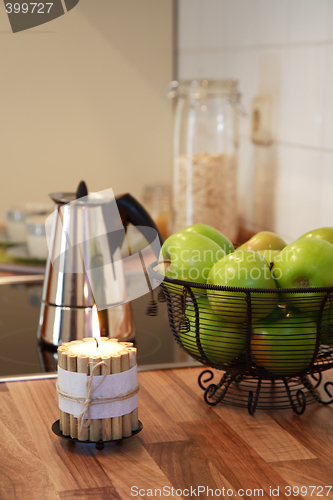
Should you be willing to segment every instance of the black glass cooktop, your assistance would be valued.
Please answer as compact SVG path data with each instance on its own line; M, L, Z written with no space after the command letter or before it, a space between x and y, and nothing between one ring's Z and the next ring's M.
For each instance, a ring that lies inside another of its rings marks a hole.
M27 277L23 283L10 283L11 279L0 278L0 382L18 378L23 379L29 378L54 376L57 369L57 360L56 351L39 344L36 336L42 290L42 277ZM158 303L158 316L150 317L146 315L147 306L150 300L149 294L131 302L132 311L135 328L135 337L133 341L137 348L138 370L173 368L185 366L198 366L198 363L191 358L179 347L174 339L168 324L166 303Z

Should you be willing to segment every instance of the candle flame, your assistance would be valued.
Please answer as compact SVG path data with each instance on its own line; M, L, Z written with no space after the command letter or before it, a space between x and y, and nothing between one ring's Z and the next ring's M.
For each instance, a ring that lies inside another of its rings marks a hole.
M100 338L100 330L97 308L95 304L92 309L92 327L93 337L96 342L97 348L98 346L98 342Z

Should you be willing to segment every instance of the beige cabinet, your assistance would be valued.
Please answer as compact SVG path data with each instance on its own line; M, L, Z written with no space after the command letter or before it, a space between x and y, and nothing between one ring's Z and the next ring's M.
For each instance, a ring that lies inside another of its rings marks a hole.
M66 14L51 22L13 35L4 8L0 15L0 32L1 83L0 104L1 111L0 140L1 180L0 185L0 223L4 221L5 207L20 201L47 201L49 192L74 190L81 179L85 180L91 192L113 187L115 193L128 192L141 199L143 186L148 183L163 183L171 181L172 161L172 105L166 96L168 83L174 78L173 41L174 0L80 0L77 6Z

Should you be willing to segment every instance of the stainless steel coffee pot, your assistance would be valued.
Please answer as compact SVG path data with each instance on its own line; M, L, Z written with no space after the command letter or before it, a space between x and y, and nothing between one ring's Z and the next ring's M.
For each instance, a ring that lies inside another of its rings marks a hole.
M47 229L49 253L46 269L37 336L40 341L50 345L57 346L65 342L93 336L92 327L93 307L97 304L101 336L115 337L122 341L133 339L135 335L130 303L128 299L120 249L128 232L129 224L136 226L145 237L152 231L157 235L158 245L154 247L156 256L162 240L155 224L143 206L129 194L115 197L105 196L103 191L89 196L85 185L82 181L76 193L53 193L49 195L56 205ZM109 279L103 282L106 271Z

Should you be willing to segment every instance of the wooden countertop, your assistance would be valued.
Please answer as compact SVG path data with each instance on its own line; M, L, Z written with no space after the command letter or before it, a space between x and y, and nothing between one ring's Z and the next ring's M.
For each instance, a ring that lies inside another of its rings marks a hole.
M327 496L328 488L333 482L333 408L315 403L307 407L305 413L299 416L288 410L270 412L259 410L251 417L245 409L220 405L210 408L203 400L203 394L197 383L197 377L202 368L189 368L158 371L139 372L139 417L143 424L143 430L136 436L118 443L107 444L103 450L97 450L94 445L71 443L52 434L51 425L59 417L54 379L4 383L0 384L0 500L49 500L60 499L101 500L141 498L168 498L153 491L159 488L173 498L219 498L209 490L198 495L198 487L231 490L239 497L244 489L244 498L333 498L333 488ZM294 495L289 487L307 487L307 495ZM326 378L333 380L333 371L325 373ZM279 495L273 495L272 489L279 488ZM256 493L254 489L263 489L263 495ZM183 496L177 496L176 489L183 491ZM252 490L252 494L245 496L245 490Z

